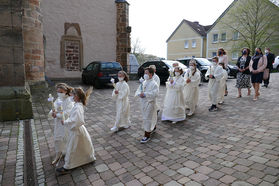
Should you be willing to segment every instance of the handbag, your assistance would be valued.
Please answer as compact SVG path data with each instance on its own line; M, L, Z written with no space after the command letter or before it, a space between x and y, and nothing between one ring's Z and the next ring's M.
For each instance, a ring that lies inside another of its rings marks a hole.
M267 80L269 77L269 69L267 67L264 71L263 78L265 80Z

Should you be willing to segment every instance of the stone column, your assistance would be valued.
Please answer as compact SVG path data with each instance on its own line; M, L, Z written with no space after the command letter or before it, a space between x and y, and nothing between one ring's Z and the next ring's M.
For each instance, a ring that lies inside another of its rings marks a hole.
M18 0L6 0L0 2L0 59L0 121L14 120L19 119L26 119L32 117L32 107L31 103L30 94L25 82L25 72L24 59L22 30L23 24L22 16L23 12L23 2Z
M40 0L23 0L24 2L23 28L24 53L26 79L32 86L32 84L45 81L44 64L44 50L43 37L42 20L42 16L40 6Z
M130 38L131 28L129 25L129 3L125 0L116 0L117 14L117 23L116 27L117 31L117 37L116 58L117 62L120 62L126 72L129 72L130 69L129 64L129 54L131 50L130 42Z

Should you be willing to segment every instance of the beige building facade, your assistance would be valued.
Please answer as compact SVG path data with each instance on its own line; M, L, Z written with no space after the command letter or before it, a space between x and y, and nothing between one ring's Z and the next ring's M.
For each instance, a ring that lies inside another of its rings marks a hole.
M242 47L240 46L240 42L242 42L241 34L225 25L224 23L232 22L229 14L238 10L238 9L242 4L245 0L234 0L230 5L219 17L212 25L208 26L201 26L198 22L194 22L183 20L167 40L167 59L174 60L179 58L190 57L198 57L211 58L217 55L217 50L220 48L224 48L226 51L230 62L235 62L240 55L240 51ZM279 30L277 39L273 37L267 46L278 56L279 51L275 50L279 48L278 42L279 40ZM275 5L270 1L267 5L273 6L273 10L279 11L279 8L274 8ZM265 46L259 46L264 49Z
M167 59L174 60L181 58L190 57L205 57L206 53L206 30L210 27L208 26L203 26L201 25L197 22L193 22L186 20L182 20L182 21L179 25L167 40Z

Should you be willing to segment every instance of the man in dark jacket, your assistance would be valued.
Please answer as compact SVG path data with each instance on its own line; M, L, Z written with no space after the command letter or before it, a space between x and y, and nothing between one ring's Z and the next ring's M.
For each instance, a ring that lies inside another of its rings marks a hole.
M267 67L265 68L269 69L269 74L268 79L264 80L264 85L262 86L267 88L269 84L270 74L270 73L273 68L273 63L275 59L275 55L270 52L270 48L266 48L265 51L265 53L267 57Z

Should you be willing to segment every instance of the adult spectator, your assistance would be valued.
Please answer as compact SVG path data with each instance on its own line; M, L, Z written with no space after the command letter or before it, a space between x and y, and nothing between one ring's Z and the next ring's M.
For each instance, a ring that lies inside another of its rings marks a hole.
M262 83L263 79L263 72L267 65L267 59L266 55L263 55L261 48L256 48L255 53L255 54L252 58L249 65L249 69L252 75L251 76L251 80L253 85L254 91L255 89L254 101L258 100L259 95L260 97L259 89L259 85Z
M248 89L248 94L246 95L250 96L251 90L250 91L251 85L251 80L250 82L251 75L249 69L249 64L251 60L250 51L250 49L248 48L243 48L241 51L242 55L238 58L237 63L238 70L239 72L237 74L236 86L238 89L238 97L236 98L241 98L242 96L241 89L246 88Z
M267 79L264 79L264 83L263 87L266 87L267 88L269 84L270 74L270 73L273 68L273 63L275 59L275 55L271 53L271 52L270 48L266 48L265 51L265 53L267 57L267 66L266 68L268 75Z

